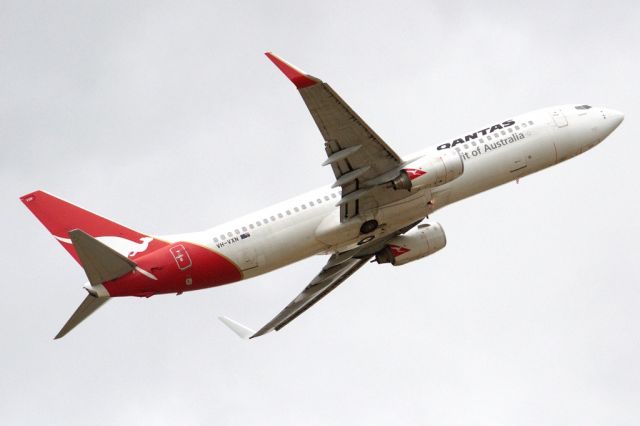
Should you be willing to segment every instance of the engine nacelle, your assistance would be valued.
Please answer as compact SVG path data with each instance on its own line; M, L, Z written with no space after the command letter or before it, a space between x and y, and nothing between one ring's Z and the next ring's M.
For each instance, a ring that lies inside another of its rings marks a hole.
M405 234L395 237L389 241L385 247L375 255L375 259L379 264L386 263L390 263L395 266L399 266L432 254L446 246L446 236L440 224L436 222L426 222L411 230Z
M429 157L423 157L411 163L405 168L400 173L396 178L392 180L393 187L397 190L402 189L410 191L419 189L435 187L450 182L463 174L464 170L464 165L461 157L456 151L451 151Z

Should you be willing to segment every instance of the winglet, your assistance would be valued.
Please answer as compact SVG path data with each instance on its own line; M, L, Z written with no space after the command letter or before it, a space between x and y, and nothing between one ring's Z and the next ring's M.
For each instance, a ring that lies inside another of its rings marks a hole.
M312 86L320 82L320 80L307 74L270 52L265 52L265 54L285 75L296 87L298 89L300 89Z
M251 338L255 333L255 331L227 317L222 316L218 319L241 338L246 340Z

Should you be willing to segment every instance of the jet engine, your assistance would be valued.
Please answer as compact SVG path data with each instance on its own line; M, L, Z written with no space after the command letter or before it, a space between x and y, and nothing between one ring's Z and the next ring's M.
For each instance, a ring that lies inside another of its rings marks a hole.
M388 241L387 245L375 255L375 259L379 264L386 263L390 263L395 266L399 266L424 257L428 256L445 247L446 243L446 236L440 224L436 222L428 222L422 224L406 233L395 237Z
M392 180L393 187L397 190L401 189L410 191L419 189L435 187L450 182L463 174L464 166L461 156L455 151L419 158L401 170L398 176Z

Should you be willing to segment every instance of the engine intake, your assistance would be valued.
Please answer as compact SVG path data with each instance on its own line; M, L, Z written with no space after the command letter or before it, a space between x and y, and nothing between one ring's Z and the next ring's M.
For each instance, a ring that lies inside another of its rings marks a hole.
M445 247L446 245L446 236L440 224L436 222L426 222L411 230L405 234L395 237L389 241L385 247L375 255L375 259L379 264L386 263L390 263L395 266L399 266L430 255Z
M399 175L391 181L392 185L395 190L406 190L410 191L418 189L434 187L442 185L451 181L462 175L464 171L464 164L461 156L457 152L453 151L426 158L421 158L409 164L407 167L400 171Z

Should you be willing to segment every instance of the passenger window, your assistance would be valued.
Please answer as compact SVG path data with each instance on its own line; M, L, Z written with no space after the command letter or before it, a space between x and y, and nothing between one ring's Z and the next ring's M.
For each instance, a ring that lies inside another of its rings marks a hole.
M319 198L316 200L318 204L322 203L322 200Z
M263 218L263 223L264 225L268 224L268 220L266 217L264 220Z
M509 133L513 133L513 129L510 127L509 126L508 131Z
M228 237L232 237L233 236L232 232L228 232L227 235Z
M275 216L272 216L270 217L271 221L275 221L275 219L276 221Z
M286 214L289 215L291 215L291 211L290 210L286 210Z
M325 201L329 201L330 200L329 196L324 196Z
M312 200L309 204L311 208L312 207L315 205L313 201Z
M332 198L336 198L336 194L334 193L332 193L331 196Z
M239 235L240 233L241 232L237 229L235 229L234 233L235 231L235 234Z
M501 133L503 136L507 134L506 133L503 129L501 132Z
M516 130L520 130L520 128L517 124L515 127Z
M259 221L257 221L256 224L258 227L262 226L262 223Z
M469 149L469 148L468 144L465 144L463 145L465 150Z
M521 127L526 128L527 126L527 124L526 123L522 123L521 126Z
M474 147L478 145L475 143L477 142L473 141L471 143L473 147L474 145Z
M218 243L219 241L220 240L216 237L214 237L213 240L215 243Z
M490 135L488 135L487 138L488 141L492 140L492 136Z
M247 227L245 226L243 226L242 229L243 232L247 232Z
M294 210L295 212L299 212L301 210L297 207L295 207Z
M532 121L528 121L529 125L533 125L535 123Z
M278 218L283 218L283 214L282 213L278 213Z
M304 211L307 207L305 204L302 204L301 207Z
M222 241L223 239L223 241L227 239L226 238L224 234L223 233L220 237Z

